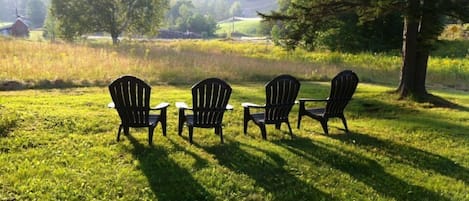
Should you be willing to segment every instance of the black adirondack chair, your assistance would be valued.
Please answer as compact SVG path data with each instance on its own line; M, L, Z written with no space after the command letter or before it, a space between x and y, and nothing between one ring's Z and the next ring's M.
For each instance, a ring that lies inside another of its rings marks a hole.
M192 145L193 141L193 127L204 128L214 128L216 134L220 136L221 143L224 143L223 137L222 124L223 117L226 110L232 110L233 108L228 102L231 95L232 89L225 81L217 78L210 78L201 81L192 86L192 108L188 107L186 103L177 101L176 106L179 110L179 116L178 133L181 137L184 123L189 127L189 140ZM186 114L185 110L191 110L193 114Z
M121 120L117 136L117 142L120 138L121 130L123 129L125 135L129 135L129 127L149 127L149 137L148 141L150 145L152 144L153 132L158 122L161 122L163 135L166 136L166 116L168 103L162 103L155 107L150 107L150 101L151 87L143 81L133 76L123 76L112 82L109 86L109 90L113 101L107 106L116 109ZM160 115L150 114L150 110L160 110Z
M286 123L288 126L290 134L293 137L292 129L291 128L288 117L291 110L294 104L300 88L300 84L298 80L292 76L288 75L280 75L267 83L265 86L266 94L266 104L261 106L251 103L242 103L244 110L244 134L247 133L248 122L251 120L260 127L263 140L267 138L265 124L275 124L276 128L280 129L282 123ZM263 112L257 113L251 113L251 109L258 109Z
M338 118L342 119L346 132L348 133L348 129L346 120L344 114L344 110L348 103L351 99L355 91L358 84L359 80L356 74L350 70L346 70L341 72L334 77L331 82L331 89L329 97L326 99L307 99L303 98L299 100L300 106L299 110L298 123L297 127L300 128L300 124L303 116L305 115L317 120L320 122L325 134L328 134L328 128L327 123L330 118ZM324 102L326 103L325 107L319 108L306 108L306 102Z

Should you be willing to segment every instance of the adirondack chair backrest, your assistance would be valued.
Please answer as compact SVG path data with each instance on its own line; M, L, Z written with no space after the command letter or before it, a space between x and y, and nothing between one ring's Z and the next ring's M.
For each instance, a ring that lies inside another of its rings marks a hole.
M151 87L147 84L141 80L135 77L131 76L124 76L119 78L112 82L109 86L109 90L113 101L120 117L122 125L127 126L139 127L140 126L148 126L149 120L149 107Z
M232 89L227 83L220 79L216 78L211 78L204 80L197 83L192 87L192 92L194 120L194 125L200 127L212 127L215 125L221 125L224 113L230 97Z
M331 89L328 102L326 106L325 116L332 117L343 114L343 112L346 106L351 99L356 89L359 80L356 74L350 70L346 70L341 72L332 79L331 84Z
M300 88L300 83L297 79L292 76L288 75L280 75L267 83L265 86L266 94L265 123L273 123L289 119L288 118L288 115L295 102Z

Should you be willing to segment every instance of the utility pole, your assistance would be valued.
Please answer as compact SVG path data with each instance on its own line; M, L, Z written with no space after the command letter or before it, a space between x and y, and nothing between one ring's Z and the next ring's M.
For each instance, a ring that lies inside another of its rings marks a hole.
M235 17L233 12L232 19L232 32L231 32L233 35L235 28Z

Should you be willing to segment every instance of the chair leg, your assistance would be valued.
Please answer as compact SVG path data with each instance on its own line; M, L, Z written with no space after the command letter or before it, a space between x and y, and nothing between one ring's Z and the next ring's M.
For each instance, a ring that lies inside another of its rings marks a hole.
M327 125L328 119L324 119L320 120L320 122L325 134L328 135L328 129Z
M289 121L286 122L290 133L290 135L293 139L293 134L292 129L290 125Z
M183 109L179 109L179 114L178 129L178 135L181 136L183 128L184 122L184 111Z
M279 130L280 130L281 126L281 123L276 123L275 126L276 129Z
M120 137L121 131L123 127L124 126L120 125L118 131L117 135L117 139L115 139L119 142L120 141Z
M243 132L246 136L247 132L248 126L248 121L246 120L244 120L243 131Z
M125 135L129 135L129 127L124 126L123 129L124 127L124 133Z
M149 145L152 145L154 131L155 127L150 126L149 129L149 140L148 138Z
M249 110L248 108L244 108L244 112L243 125L243 131L246 136L247 132L247 131L249 119Z
M344 116L339 117L341 118L345 128L346 133L348 133L349 132L346 120Z
M298 115L297 128L300 129L300 126L303 114L305 113L305 103L304 101L300 101Z
M190 144L193 144L193 127L192 126L188 126L189 130L189 140Z
M161 122L162 132L163 136L166 136L167 130L167 124L166 119L161 119L160 122Z
M297 129L300 129L300 124L302 119L302 115L300 113L298 116L297 127Z
M224 141L223 136L223 131L221 125L219 128L218 126L219 133L218 133L220 137L221 142L223 145Z
M266 128L265 124L260 124L259 126L261 131L262 137L265 141L267 138L266 132Z
M163 136L166 136L167 126L166 108L162 109L160 117L161 119L160 121L161 123Z
M167 131L167 127L166 122L162 123L164 122L161 123L162 127L162 130L163 136L166 136Z

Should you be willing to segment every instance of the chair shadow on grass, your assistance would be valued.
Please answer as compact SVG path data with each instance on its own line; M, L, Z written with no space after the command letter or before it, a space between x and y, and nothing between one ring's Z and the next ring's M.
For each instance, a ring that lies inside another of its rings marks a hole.
M430 170L455 179L460 180L469 185L469 169L466 168L445 157L415 148L390 141L363 134L351 132L350 135L330 135L329 137L336 139L348 144L354 144L367 151L380 150L380 154L390 158L399 163L403 163L421 169Z
M287 161L278 154L268 150L237 142L231 142L231 143L209 147L200 147L209 153L214 155L221 165L226 167L235 172L245 174L255 181L255 185L260 187L272 195L272 200L335 200L332 196L315 188L315 187L300 180L294 175L285 169ZM255 152L259 152L267 157L265 158L249 153L242 149L251 149Z
M323 163L346 174L372 188L381 195L398 200L450 200L450 199L423 187L411 184L396 177L391 174L386 172L382 166L374 160L340 148L340 147L315 141L314 142L310 139L299 137L292 140L285 140L274 142L277 144L285 148L296 155L312 162L318 162Z
M152 191L159 200L205 200L209 201L215 199L202 185L195 180L191 173L181 167L169 157L168 151L162 147L160 148L156 146L145 146L142 144L131 135L125 136L129 139L134 148L132 151L132 155L139 161L139 168L147 178ZM199 157L195 157L198 164L202 166L208 162ZM171 143L178 149L183 149L178 145L171 141Z

